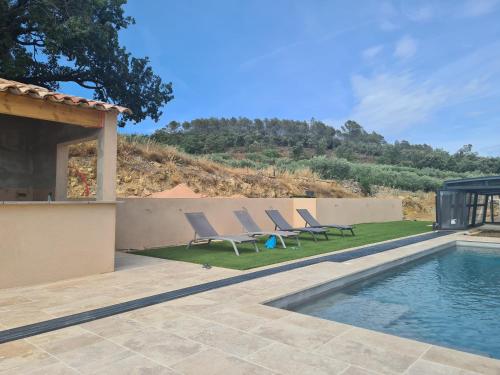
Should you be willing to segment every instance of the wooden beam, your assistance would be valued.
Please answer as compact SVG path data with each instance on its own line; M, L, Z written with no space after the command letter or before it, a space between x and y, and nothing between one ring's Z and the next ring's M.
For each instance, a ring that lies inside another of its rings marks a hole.
M105 113L97 110L81 108L34 98L7 93L0 93L0 113L10 115L57 122L91 128L102 128L104 123L104 117Z

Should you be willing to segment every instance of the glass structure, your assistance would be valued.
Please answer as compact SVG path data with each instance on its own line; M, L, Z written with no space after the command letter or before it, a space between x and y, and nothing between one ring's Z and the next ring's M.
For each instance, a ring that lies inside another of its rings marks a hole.
M487 223L500 223L500 176L491 176L487 177L472 178L446 181L436 195L436 223L438 229L465 229Z

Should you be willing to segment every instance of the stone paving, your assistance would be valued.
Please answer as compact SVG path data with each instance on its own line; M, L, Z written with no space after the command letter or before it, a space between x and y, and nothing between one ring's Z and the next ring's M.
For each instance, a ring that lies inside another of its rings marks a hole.
M202 283L241 274L239 271L220 268L213 268L206 273L200 266L189 263L167 261L161 259L134 255L118 252L116 256L116 272L33 286L6 289L0 290L0 329L12 328L20 326L110 305Z
M342 374L346 375L381 374L500 374L500 361L287 311L264 305L262 303L421 252L426 249L458 239L498 243L498 239L471 237L456 234L341 263L326 262L160 304L80 325L0 345L0 374L292 374ZM0 291L0 324L4 327L16 326L173 289L240 274L236 271L221 269L202 270L199 265L120 254L117 273L31 287Z

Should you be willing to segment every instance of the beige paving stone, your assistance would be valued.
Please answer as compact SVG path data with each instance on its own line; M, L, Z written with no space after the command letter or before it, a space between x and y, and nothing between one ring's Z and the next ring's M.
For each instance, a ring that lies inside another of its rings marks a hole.
M345 371L340 374L343 375L384 375L384 374L377 372L371 371L361 368L357 366L350 365ZM423 375L425 374L420 374Z
M417 357L421 355L432 346L431 345L413 340L406 339L400 337L379 332L356 327L354 327L348 332L344 334L349 340L358 342L364 344L398 352Z
M260 375L272 374L272 372L255 364L250 363L231 355L229 355L217 350L210 349L194 355L172 366L174 370L186 375L196 375L200 374L207 375L230 374L237 374Z
M76 348L70 351L65 351L57 355L57 358L64 363L82 373L87 374L93 373L104 367L108 366L113 363L116 363L125 359L133 355L132 352L107 340L103 340L96 343Z
M198 315L217 311L225 307L221 304L215 301L199 297L195 295L170 301L163 304L164 308L171 311Z
M481 356L436 346L432 346L424 355L422 358L426 360L443 364L459 368L466 370L478 372L482 374L495 375L500 375L500 361Z
M273 298L296 292L321 283L423 250L439 242L430 242L393 250L340 264L324 263L156 305L86 324L32 337L18 342L0 345L0 373L65 373L73 367L83 373L116 374L129 373L199 373L204 375L208 370L226 374L268 374L274 371L282 374L337 373L357 375L403 373L412 374L500 374L499 361L442 348L303 315L259 304ZM242 273L234 270L213 269L204 273L199 265L164 260L139 264L132 261L119 272L36 286L0 291L0 301L8 301L0 310L0 325L1 329L53 317L40 311L62 314L179 288ZM45 352L44 348L57 355L57 359ZM439 243L451 242L441 238Z
M13 374L20 373L57 363L57 360L52 356L31 344L21 340L8 343L0 344L0 374Z
M231 309L216 312L206 316L206 319L209 320L238 329L247 331L260 325L264 323L272 321L274 319L268 319L261 316L257 316L240 311Z
M423 374L444 375L478 375L479 373L444 365L441 364L420 359L413 364L405 373L405 375L419 375Z
M316 350L318 354L326 355L332 358L356 365L360 367L386 374L403 373L412 363L416 361L418 357L405 354L396 351L392 351L382 347L372 346L348 339L346 334L338 337L330 341Z
M261 292L263 300L270 300L278 298L288 294L308 289L314 286L320 282L325 280L314 281L303 279L293 279L283 279L283 281L275 282L268 282L268 286L267 289L263 289ZM331 279L332 277L328 278Z
M174 319L182 315L181 313L170 310L164 306L164 303L159 305L155 305L135 310L125 313L118 315L125 318L134 320L149 326L154 326L158 327L162 325L165 321Z
M72 369L66 365L61 362L56 363L48 366L44 366L36 369L32 371L30 370L26 372L20 373L23 375L76 375L80 373L74 369Z
M32 344L37 345L42 348L48 347L46 345L51 345L55 342L60 342L66 339L71 339L75 338L88 337L95 338L97 341L102 339L84 329L79 326L74 326L72 327L68 327L26 338L26 340Z
M273 307L260 304L249 304L247 305L241 306L237 308L238 310L248 314L250 314L272 320L281 318L291 313L290 311Z
M54 316L38 311L5 311L0 314L0 324L7 328L11 328L43 321L48 320L54 318Z
M111 338L112 341L133 351L139 353L152 360L167 366L199 352L205 349L203 345L199 343L152 327L148 327L139 333L134 332Z
M159 293L222 278L241 274L240 271L218 268L214 267L210 270L203 270L200 265L152 258L127 254L117 255L117 263L122 265L117 267L115 272L32 286L0 290L0 326L7 328L11 328L46 320L56 317L84 311Z
M273 372L256 365L249 363L242 362L242 363L235 364L235 365L227 369L228 371L227 372L223 372L223 374L227 374L227 373L231 374L252 375L273 375L274 373Z
M164 291L167 290L176 289L177 286L173 283L173 279L168 283L162 283L161 286L158 282L153 286L149 285L145 280L138 282L134 282L127 284L118 286L115 288L117 292L121 296L125 297L130 296L136 294L144 294L156 292L160 290Z
M271 344L271 342L267 339L246 333L235 329L214 324L214 325L190 337L191 339L240 357L244 357Z
M165 306L166 311L175 312L180 314L184 314L198 317L203 318L213 313L220 311L229 307L233 307L235 306L230 306L220 303L215 302L212 304L204 304L196 305L198 304L170 305Z
M22 312L39 312L47 308L53 307L71 302L72 298L68 296L60 297L62 296L55 296L51 297L50 294L47 294L42 296L38 296L39 299L34 299L30 302L18 305L13 305L3 311Z
M220 289L216 289L211 291L200 294L200 297L214 301L221 302L228 302L233 301L238 298L243 297L247 295L248 291L244 289L238 288L238 285L234 286L226 287Z
M97 320L80 325L80 327L84 329L92 332L100 336L107 338L118 336L129 333L138 332L142 331L145 327L145 325L137 321L118 315L114 316Z
M162 323L160 327L161 329L180 336L188 338L198 334L204 330L209 329L217 324L210 321L187 315L180 315L173 319L166 320Z
M69 315L84 311L85 311L114 304L119 302L119 300L112 297L102 295L98 295L90 298L81 299L77 298L73 302L44 309L44 312L57 317Z
M0 309L6 309L10 307L15 306L22 305L33 301L23 296L9 295L11 296L7 295L3 297L0 297Z
M71 327L61 330L59 330L45 334L28 338L27 340L53 355L58 355L65 352L77 349L103 341L103 338L84 330L79 327Z
M115 252L115 269L120 270L139 268L148 266L152 266L160 264L169 264L169 261L160 258L156 258L138 255L128 253L120 251Z
M94 374L111 375L140 375L144 374L151 375L174 375L179 374L172 370L148 359L142 356L135 354L105 366L96 371Z
M307 374L314 375L328 375L339 374L349 366L348 363L343 362L323 356L310 353L303 352L294 347L278 343L276 343L257 352L247 357L246 359L260 365L282 374L297 375Z
M126 289L118 287L114 288L111 290L106 291L101 294L101 297L105 296L107 300L126 301L132 300L149 296L161 293L167 290L175 289L172 285L168 285L164 286L159 284L154 287L139 285L133 288ZM105 304L109 304L108 302Z
M335 334L331 332L320 330L298 325L294 322L286 321L286 317L262 325L252 330L251 332L262 337L300 348L307 348L308 350L312 350L327 342L335 336Z
M293 312L292 311L281 320L292 324L296 326L317 330L330 333L335 336L343 334L347 331L352 329L353 327L349 325L341 323L310 316ZM349 335L351 334L349 331Z
M283 294L290 290L297 290L305 287L309 282L296 276L289 274L294 271L288 271L288 272L265 277L248 281L238 285L238 289L245 290L250 293L258 291L261 296L273 295L277 292ZM289 278L284 276L289 275Z

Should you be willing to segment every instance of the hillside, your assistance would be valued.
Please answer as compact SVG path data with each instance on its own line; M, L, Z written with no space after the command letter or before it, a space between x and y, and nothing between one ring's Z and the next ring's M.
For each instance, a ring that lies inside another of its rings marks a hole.
M117 193L119 197L147 197L153 193L169 189L181 183L185 183L195 191L211 197L229 196L264 197L281 197L304 196L306 191L312 191L318 197L356 197L363 196L362 190L355 181L321 180L316 174L307 169L301 169L293 172L283 171L279 172L275 169L257 170L250 168L237 168L225 166L207 158L189 155L169 146L161 145L151 141L143 142L120 136L118 149ZM87 187L90 196L95 194L96 178L96 155L95 142L88 142L73 146L70 150L69 195L73 198L85 197ZM407 192L382 188L377 188L373 195L383 197L401 197L404 201L406 219L433 219L433 200L428 197L432 194Z
M243 195L247 197L279 197L304 196L306 190L314 191L317 197L353 197L357 195L337 182L321 180L308 170L300 170L292 173L288 172L276 173L269 171L227 167L203 157L195 157L179 151L173 147L160 145L153 142L142 143L119 137L118 153L117 194L122 197L131 196L146 197L152 193L169 189L181 183L185 183L195 191L211 197L222 196ZM95 143L89 142L74 146L70 149L70 176L69 180L70 196L75 198L84 195L85 185L81 179L86 179L91 195L95 191L96 173Z
M190 154L203 155L226 166L293 171L304 169L310 170L323 179L356 181L366 194L373 194L377 186L382 186L392 189L433 192L442 184L444 180L495 174L500 174L500 158L480 156L472 150L472 145L468 144L453 153L425 144L413 144L404 140L390 143L381 134L366 131L362 126L354 121L348 121L338 129L316 120L300 121L280 119L209 118L180 123L174 121L149 136L139 135L134 137L154 140L163 144L176 146Z

